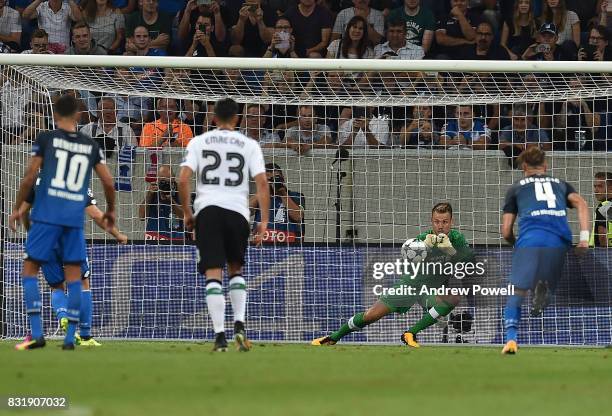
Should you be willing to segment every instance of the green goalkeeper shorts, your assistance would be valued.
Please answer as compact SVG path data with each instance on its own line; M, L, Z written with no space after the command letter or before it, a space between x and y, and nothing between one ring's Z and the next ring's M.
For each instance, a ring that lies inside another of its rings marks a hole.
M379 301L389 308L394 313L403 314L407 313L414 304L418 304L424 309L428 309L436 303L436 297L428 294L420 294L422 287L432 288L442 286L447 279L435 279L422 277L414 279L408 277L404 277L391 288L395 293L387 293L380 296Z

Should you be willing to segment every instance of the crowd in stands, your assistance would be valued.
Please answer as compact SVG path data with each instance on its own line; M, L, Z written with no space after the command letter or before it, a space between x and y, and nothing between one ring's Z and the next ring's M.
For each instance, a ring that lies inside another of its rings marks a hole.
M612 5L606 0L165 0L0 0L0 49L4 52L100 55L364 59L575 60L601 61L610 59L609 45ZM557 150L609 150L608 131L612 126L612 107L606 98L556 103L437 107L432 106L352 108L339 106L245 105L240 129L267 147L286 147L304 155L311 149L339 145L350 147L422 147L468 149L501 149L512 157L531 144ZM82 130L99 139L110 156L124 145L147 147L184 147L191 138L211 128L210 103L189 100L159 99L131 96L106 97L86 91L73 91L83 100ZM273 84L277 93L300 77L304 95L315 90L320 94L372 87L375 74L363 72L347 74L274 72L262 74L226 70L224 75L228 88L249 82L249 76L257 78L263 93ZM8 114L10 106L3 104L2 131L12 131L13 142L30 139L32 126L39 126L35 111ZM119 69L120 76L134 80L145 86L163 78L167 84L190 76L178 70L134 67ZM405 87L396 77L381 77L374 87L391 94ZM23 94L15 94L2 78L3 102L24 100ZM468 77L454 84L456 88L469 87L473 80Z

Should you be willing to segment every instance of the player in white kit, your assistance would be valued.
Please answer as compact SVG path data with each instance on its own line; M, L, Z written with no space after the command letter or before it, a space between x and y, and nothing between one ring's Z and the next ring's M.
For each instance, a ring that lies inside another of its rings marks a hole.
M254 239L255 244L261 244L262 237L267 228L270 196L262 151L258 143L235 130L239 120L237 103L229 98L216 102L214 111L217 129L193 138L188 144L179 177L179 194L184 213L184 221L188 230L195 230L199 256L198 271L206 276L206 301L215 333L214 351L227 351L224 323L225 299L223 292L223 268L227 264L229 279L229 292L234 318L234 337L239 351L247 351L252 347L245 334L246 296L246 282L242 274L250 231L249 223L250 213L248 204L249 192L249 177L253 177L256 185L256 195L262 214ZM193 212L191 206L191 179L196 173L196 195Z

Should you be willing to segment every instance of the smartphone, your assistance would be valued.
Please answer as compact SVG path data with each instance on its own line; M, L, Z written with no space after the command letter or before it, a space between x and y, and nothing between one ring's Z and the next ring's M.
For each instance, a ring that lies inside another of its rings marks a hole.
M538 44L535 48L535 52L538 53L546 53L550 51L550 45L546 44Z
M204 24L200 24L198 28L202 33L206 33L206 26Z
M256 4L251 4L249 8L249 10L251 13L255 13L258 7L258 5Z
M583 50L585 51L586 55L586 60L588 61L592 61L594 58L594 54L597 49L597 46L588 44L584 46Z

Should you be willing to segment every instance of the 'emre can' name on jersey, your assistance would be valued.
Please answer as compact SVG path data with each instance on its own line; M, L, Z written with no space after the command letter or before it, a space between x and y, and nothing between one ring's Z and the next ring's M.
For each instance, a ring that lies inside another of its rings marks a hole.
M236 131L222 130L213 130L191 140L186 149L185 158L181 165L188 167L198 175L196 188L197 194L194 204L194 212L196 216L204 208L208 206L215 206L234 211L244 216L248 223L250 219L250 211L248 206L249 186L249 175L253 177L261 173L265 173L265 164L262 152L258 143Z
M70 227L82 228L84 223L84 210L89 201L88 188L91 178L92 168L99 163L105 163L104 156L97 143L80 132L73 133L58 129L40 133L37 138L32 148L32 156L38 156L43 158L43 163L31 216L33 221Z

